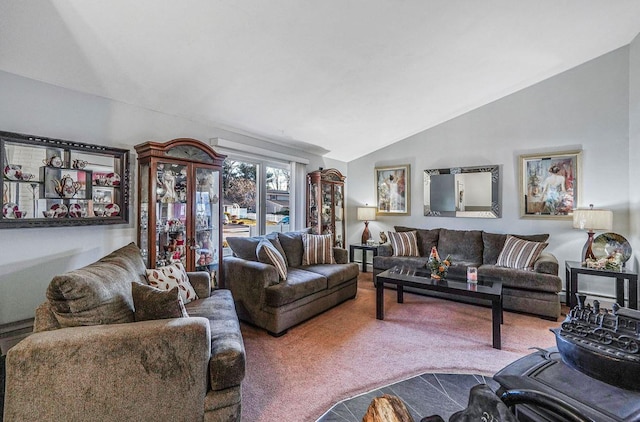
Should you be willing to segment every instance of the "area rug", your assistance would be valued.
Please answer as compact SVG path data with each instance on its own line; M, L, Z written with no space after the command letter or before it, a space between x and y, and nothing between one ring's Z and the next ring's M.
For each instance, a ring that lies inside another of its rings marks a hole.
M427 372L479 374L490 376L508 364L531 352L530 347L548 348L555 345L555 339L549 328L557 327L560 323L520 314L505 312L502 328L502 351L491 347L491 309L417 294L405 293L403 305L396 303L395 291L387 290L385 296L385 320L375 319L375 292L370 273L360 273L357 297L292 328L282 337L274 338L261 329L242 323L242 330L247 356L247 372L242 389L242 421L315 421L336 403L365 392Z

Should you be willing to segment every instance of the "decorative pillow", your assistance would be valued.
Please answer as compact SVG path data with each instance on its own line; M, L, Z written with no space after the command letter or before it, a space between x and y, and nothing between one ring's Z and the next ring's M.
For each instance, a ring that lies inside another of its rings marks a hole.
M281 280L286 280L287 276L287 265L284 257L270 240L264 239L257 245L256 254L260 262L275 266Z
M134 312L135 321L188 317L186 310L177 286L174 287L169 290L162 290L152 286L141 284L137 282L132 282L132 296L135 309Z
M302 264L303 247L302 238L302 234L311 233L310 228L299 231L287 232L279 232L278 237L280 244L284 251L284 255L287 261L288 267L300 267Z
M257 261L256 250L258 244L264 237L227 237L226 240L234 255L242 259L253 261Z
M390 241L393 251L393 256L420 256L418 247L417 242L416 231L402 232L393 232L389 231L389 237Z
M333 255L333 250L332 237L330 234L322 235L302 234L303 248L302 265L327 264L335 264L336 262Z
M197 294L190 283L184 267L181 262L178 262L173 264L155 269L147 269L146 273L149 284L162 290L169 290L176 286L178 287L181 296L184 304L188 303L198 298Z
M542 251L548 244L544 243L527 241L510 235L508 235L503 248L498 257L496 265L499 266L517 269L524 269L531 270L534 263Z

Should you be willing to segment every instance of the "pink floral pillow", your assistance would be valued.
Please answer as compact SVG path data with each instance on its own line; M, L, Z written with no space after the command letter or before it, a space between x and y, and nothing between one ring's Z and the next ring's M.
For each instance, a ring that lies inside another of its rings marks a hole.
M172 288L177 286L184 304L191 302L193 300L198 299L196 292L190 283L183 264L179 262L170 265L153 269L147 269L146 273L149 284L152 286L162 290L171 290Z

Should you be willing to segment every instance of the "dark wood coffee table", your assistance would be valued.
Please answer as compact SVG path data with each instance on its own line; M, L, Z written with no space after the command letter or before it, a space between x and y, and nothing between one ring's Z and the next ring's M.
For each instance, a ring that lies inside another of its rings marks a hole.
M394 284L397 288L397 303L403 303L404 286L418 289L442 292L453 296L474 298L491 302L492 312L492 322L493 348L501 349L501 335L500 326L502 322L502 282L485 280L479 277L478 283L469 283L465 280L449 276L445 279L437 280L431 278L429 269L423 268L415 268L396 266L379 274L375 277L376 295L376 317L380 320L384 320L384 284Z

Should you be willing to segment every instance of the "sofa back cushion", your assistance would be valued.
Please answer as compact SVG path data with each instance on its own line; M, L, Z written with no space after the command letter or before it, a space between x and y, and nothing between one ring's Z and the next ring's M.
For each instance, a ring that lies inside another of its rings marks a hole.
M53 312L61 327L66 327L134 322L134 309L131 291L131 282L136 281L147 285L145 274L146 268L139 249L134 243L130 243L95 262L82 268L65 273L54 277L49 284L46 294Z
M503 248L508 235L506 234L499 234L484 232L483 231L482 236L484 248L483 253L483 264L494 265L497 263L498 257ZM549 234L535 234L531 235L511 235L524 240L535 242L545 242L549 239Z
M302 264L303 249L302 234L306 233L310 233L311 230L308 228L304 230L290 232L278 233L278 238L285 255L289 267L300 267Z
M440 230L439 228L433 229L425 229L413 228L402 226L394 226L395 232L403 232L414 231L416 232L417 242L418 249L420 256L428 256L433 246L437 246L439 237Z
M437 249L441 258L451 254L453 262L481 265L483 261L483 248L482 231L476 230L465 231L463 230L452 230L444 228L440 230Z
M283 256L286 255L278 239L278 233L274 232L264 236L246 237L227 237L226 240L234 255L242 259L253 261L259 261L257 254L257 248L259 243L264 239L268 239L278 250Z

